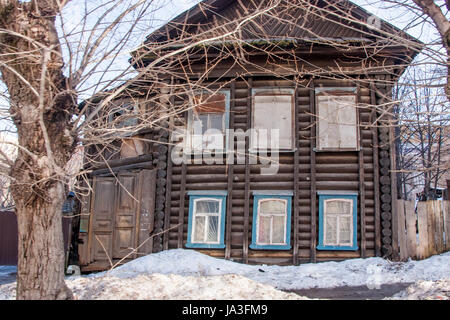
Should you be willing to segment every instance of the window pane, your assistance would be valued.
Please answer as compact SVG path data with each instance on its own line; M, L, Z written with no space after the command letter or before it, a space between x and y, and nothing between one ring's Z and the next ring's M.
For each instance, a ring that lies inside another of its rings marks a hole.
M211 114L209 115L210 121L210 125L209 129L214 128L212 129L217 129L223 132L223 119L224 115L222 114Z
M340 244L350 244L351 242L351 221L350 217L339 217L339 240Z
M338 115L339 123L340 145L341 148L357 148L357 121L356 117L357 113L356 98L354 95L347 95L345 96L340 96L337 102Z
M210 242L218 242L219 240L219 229L218 231L219 217L217 216L210 216L209 218L208 216L208 221L207 240L205 241Z
M199 217L195 217L195 227L193 236L194 242L204 242L205 221L205 217L203 216L197 216Z
M318 141L318 148L339 148L339 135L338 116L335 104L330 96L321 95L317 97L318 105L318 120L319 124Z
M220 209L219 208L220 201L214 200L202 200L196 202L196 213L216 213L218 214Z
M259 228L258 233L258 243L262 243L265 244L270 243L270 222L271 218L269 217L265 217L261 216L259 217L258 228Z
M272 233L272 243L276 244L280 244L285 243L285 217L283 216L273 216L273 221L272 228L273 226Z
M276 200L261 200L259 203L260 213L266 213L264 214L274 213L285 214L286 212L285 203L284 201Z
M340 200L333 200L329 201L330 200L326 201L326 214L351 214L351 203L350 201Z
M337 244L337 217L329 216L325 216L325 223L326 227L325 238L325 244Z

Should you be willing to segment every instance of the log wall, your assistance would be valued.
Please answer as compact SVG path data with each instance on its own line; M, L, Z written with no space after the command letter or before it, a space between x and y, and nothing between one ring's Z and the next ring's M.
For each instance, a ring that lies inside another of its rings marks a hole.
M362 82L358 87L358 92L361 151L345 152L315 152L315 105L314 86L337 87L342 85L355 86L354 82L340 82L309 79L296 87L295 118L296 152L280 153L278 174L271 176L260 175L261 165L247 165L250 159L246 155L246 164L213 165L201 164L187 164L177 165L168 163L167 190L167 201L164 230L168 230L164 239L164 249L183 248L187 240L189 201L186 191L197 190L228 190L225 243L227 248L218 250L199 250L210 255L248 263L293 264L321 261L376 256L380 255L380 192L377 181L386 179L379 177L378 162L385 163L374 146L379 139L377 129L371 125L376 115L371 108L363 107L376 99L372 90ZM358 251L316 251L318 235L318 197L315 192L325 190L358 191ZM291 241L292 249L287 251L252 250L248 247L251 242L252 233L253 201L252 190L289 190L294 192L291 222ZM235 80L229 87L231 93L230 128L246 130L251 127L251 88L274 87L295 87L294 81L256 77Z

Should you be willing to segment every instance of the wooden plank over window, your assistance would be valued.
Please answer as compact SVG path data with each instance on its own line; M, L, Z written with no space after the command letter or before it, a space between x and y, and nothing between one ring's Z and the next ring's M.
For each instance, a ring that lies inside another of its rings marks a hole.
M226 96L224 93L220 93L210 94L203 93L201 94L197 94L193 96L194 111L197 113L224 113L226 110Z
M316 150L321 151L344 151L359 150L357 107L357 96L355 92L334 90L330 91L316 92L317 126L317 145Z
M282 150L292 150L294 147L294 89L272 89L264 90L254 90L253 97L253 108L252 127L255 131L251 138L251 149L256 150L263 150L272 148L276 148ZM278 141L271 131L272 129L279 130ZM275 145L271 144L271 138L275 138Z

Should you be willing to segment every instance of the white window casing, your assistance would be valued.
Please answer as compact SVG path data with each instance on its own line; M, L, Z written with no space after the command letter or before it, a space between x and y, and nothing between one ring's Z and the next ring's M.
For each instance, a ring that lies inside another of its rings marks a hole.
M286 244L287 220L287 199L271 198L265 198L258 201L258 215L257 224L256 245L282 245Z
M222 202L222 198L198 198L194 200L193 211L193 217L192 222L193 224L191 234L192 243L213 244L220 244L220 232L221 228Z
M353 200L336 198L337 199L328 199L324 200L324 221L323 225L324 231L324 246L353 246L353 234L356 230L353 230Z

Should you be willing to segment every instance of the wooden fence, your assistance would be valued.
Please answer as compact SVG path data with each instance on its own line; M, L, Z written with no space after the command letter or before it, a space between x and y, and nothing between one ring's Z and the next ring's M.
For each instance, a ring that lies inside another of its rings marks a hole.
M408 258L419 259L424 259L433 255L442 253L450 250L450 201L435 200L431 201L419 201L416 206L414 201L397 200L398 224L398 236L399 256L401 260L407 260Z

